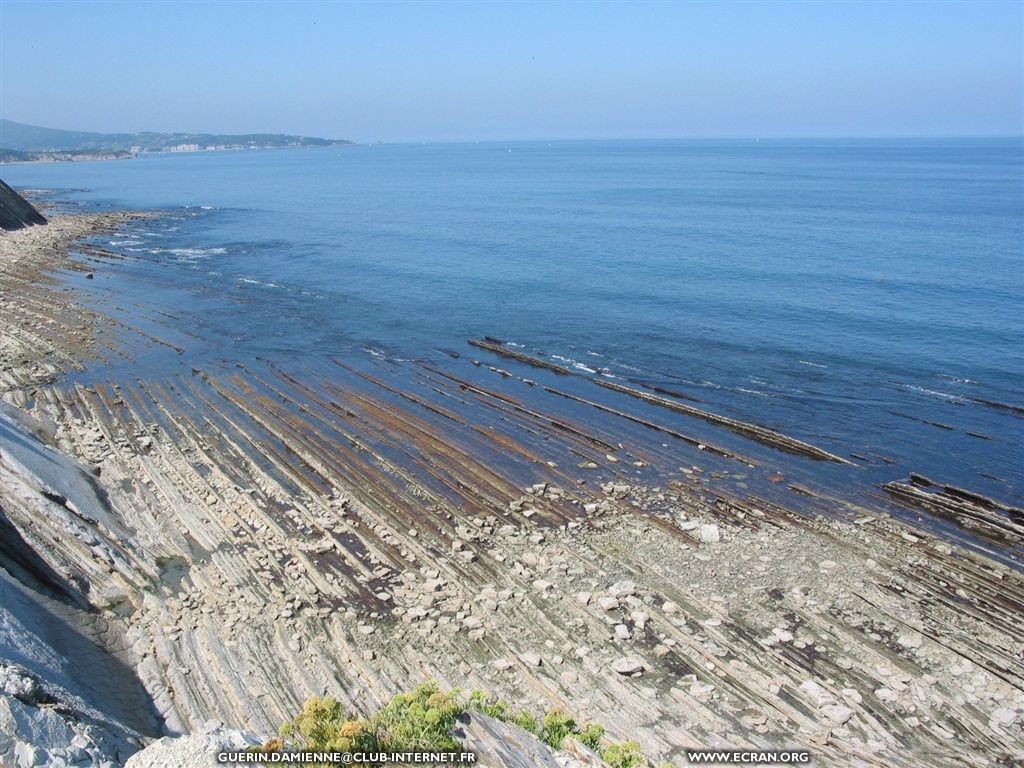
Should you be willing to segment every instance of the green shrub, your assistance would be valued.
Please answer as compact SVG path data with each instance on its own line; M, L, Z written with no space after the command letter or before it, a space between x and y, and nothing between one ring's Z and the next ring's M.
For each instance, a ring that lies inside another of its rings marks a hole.
M575 734L575 738L592 750L599 750L601 742L605 734L605 730L601 725L594 723L589 723L586 727Z
M309 699L304 706L303 712L280 729L282 739L298 743L302 748L317 751L351 751L374 750L379 747L379 742L370 723L353 718L347 717L339 702L330 697Z
M427 682L409 692L397 695L368 721L345 712L341 704L331 697L313 698L306 702L301 713L280 729L280 737L263 745L262 750L276 750L286 746L315 751L371 751L394 752L419 751L459 751L462 747L451 737L457 718L471 708L532 733L553 748L560 749L566 738L574 738L592 750L598 751L611 768L640 768L647 764L635 741L601 747L606 732L602 726L592 722L582 729L564 710L551 710L541 721L525 710L512 712L506 703L490 697L478 690L473 690L464 703L459 691L442 692L436 682Z
M539 735L540 729L536 718L531 714L525 711L519 711L510 717L507 721L535 735Z
M540 737L541 729L535 717L524 710L512 713L505 702L493 699L480 690L474 690L470 695L467 708L472 708L503 722L512 724Z
M566 737L577 734L579 730L574 719L561 710L553 710L544 717L539 735L542 741L555 749L560 749L562 743Z
M458 700L457 691L442 693L435 682L423 683L411 692L395 696L390 703L373 717L372 723L384 751L458 751L459 745L450 737L457 718L466 709Z
M639 745L636 741L629 741L622 744L612 744L602 752L601 757L612 768L640 768L647 763L640 750Z
M504 722L509 719L508 708L507 703L488 697L482 690L476 689L471 692L469 699L468 706L482 712L487 715Z

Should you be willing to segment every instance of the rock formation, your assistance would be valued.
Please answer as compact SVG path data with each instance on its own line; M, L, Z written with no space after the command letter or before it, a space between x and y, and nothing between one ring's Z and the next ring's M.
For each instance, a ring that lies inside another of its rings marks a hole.
M701 421L612 389L606 402L584 398L586 382L559 383L554 371L529 372L540 383L460 357L451 365L306 359L294 371L250 361L152 375L106 373L103 358L131 359L170 342L86 307L45 271L76 265L31 240L74 230L65 216L47 226L0 237L0 394L32 418L0 437L0 504L9 523L3 565L21 586L100 625L89 637L130 671L113 688L130 692L137 674L169 734L196 732L212 719L265 736L293 716L309 696L331 695L351 712L375 711L394 694L432 677L444 687L478 688L537 714L559 706L581 721L602 723L613 741L635 740L652 759L680 764L691 747L810 749L818 766L1008 765L1023 758L1024 578L997 544L975 549L886 514L883 500L851 502L815 491L813 474L800 471L800 483L774 484L792 453L745 431ZM741 448L712 450L724 430L741 435ZM82 462L46 472L57 456L47 442ZM103 705L79 683L80 712ZM59 683L60 663L33 673ZM959 497L951 510L964 515L975 502ZM103 269L103 254L90 251L90 269ZM55 655L78 659L82 650L53 648ZM65 376L88 361L91 375ZM800 498L817 517L793 509Z
M11 231L32 225L46 224L47 220L28 202L4 182L0 179L0 229Z

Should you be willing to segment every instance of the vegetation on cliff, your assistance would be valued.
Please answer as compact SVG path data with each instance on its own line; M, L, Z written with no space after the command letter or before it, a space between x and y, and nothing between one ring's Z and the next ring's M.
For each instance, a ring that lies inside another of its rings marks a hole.
M458 719L471 709L526 730L554 749L563 749L567 739L575 739L598 754L612 768L640 768L648 764L635 742L615 744L606 741L604 728L596 723L581 726L563 710L551 710L541 720L525 710L514 711L504 702L492 698L477 689L465 697L457 690L443 692L435 682L427 682L406 693L399 694L369 719L361 719L345 712L343 706L332 697L314 698L307 701L301 713L281 728L280 737L267 742L259 749L266 751L294 748L316 751L368 752L457 751L463 749L453 736Z

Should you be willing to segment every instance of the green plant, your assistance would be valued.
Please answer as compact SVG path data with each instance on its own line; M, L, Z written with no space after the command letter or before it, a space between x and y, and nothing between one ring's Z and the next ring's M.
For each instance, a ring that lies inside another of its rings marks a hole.
M301 713L280 728L280 738L268 742L258 750L269 751L295 747L315 751L357 752L458 751L461 746L451 737L457 718L470 708L530 732L555 749L560 749L566 738L574 738L598 753L611 768L641 768L647 764L636 741L610 745L601 749L606 732L602 726L592 722L582 728L564 710L551 710L541 721L525 710L511 711L506 703L475 689L464 699L458 690L442 692L436 682L427 682L406 693L397 695L367 721L346 713L340 703L331 697L313 698L306 702Z
M575 720L562 710L552 710L543 719L539 735L542 741L555 749L560 749L564 739L579 732Z
M505 702L491 698L479 690L473 690L470 695L467 708L472 708L503 722L511 723L535 735L540 735L541 729L535 717L524 710L512 713Z
M539 735L539 726L536 718L531 714L525 711L519 711L510 717L507 721L535 735Z
M597 750L605 732L602 726L592 723L581 729L573 718L562 710L550 710L540 723L531 713L522 710L512 713L505 702L491 698L479 690L473 690L468 698L468 706L503 722L510 723L537 736L552 748L559 749L567 736L575 738L591 749Z
M611 768L640 768L646 764L646 760L640 751L639 744L633 740L620 744L612 744L602 752L601 757Z
M590 749L597 751L600 747L601 740L604 738L605 730L601 725L594 723L589 723L585 728L577 732L574 737Z
M379 747L379 742L371 725L367 722L347 717L340 703L330 697L309 699L304 706L302 713L279 729L282 739L296 741L304 748L319 751L351 751L372 750Z
M468 703L468 706L482 712L487 715L502 721L507 721L509 717L507 704L498 700L490 698L482 690L476 689L471 692Z
M371 721L384 751L453 751L458 749L458 745L451 736L456 719L466 708L458 701L458 691L442 693L435 682L423 683L411 692L395 696L390 703L376 714Z

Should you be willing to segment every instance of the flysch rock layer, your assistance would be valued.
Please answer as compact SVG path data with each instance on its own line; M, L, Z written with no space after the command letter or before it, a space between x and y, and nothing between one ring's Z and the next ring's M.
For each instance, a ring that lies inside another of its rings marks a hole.
M46 224L46 220L31 204L0 179L0 230L17 230L28 226Z
M515 395L533 384L481 366L459 377L426 367L398 370L386 361L285 371L241 364L178 376L73 382L62 375L134 346L166 344L84 306L50 271L75 268L62 251L91 227L125 224L54 218L52 240L22 239L28 230L0 237L0 349L4 398L36 419L32 436L81 461L104 493L103 515L57 503L5 479L1 498L8 521L58 582L72 586L91 614L122 624L136 670L169 734L193 732L212 719L266 737L296 713L309 695L332 694L354 712L370 713L395 693L432 677L447 686L482 689L538 713L556 706L605 726L613 740L636 739L654 761L684 764L686 748L808 748L819 766L999 765L1022 759L1024 583L1018 573L977 552L961 550L882 515L860 514L841 499L822 500L836 519L804 517L774 503L714 492L703 445L638 443L633 425L609 422L595 435L557 411L524 406ZM634 481L634 467L669 461L684 465L672 480L654 488ZM6 478L19 474L4 439Z

